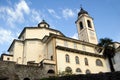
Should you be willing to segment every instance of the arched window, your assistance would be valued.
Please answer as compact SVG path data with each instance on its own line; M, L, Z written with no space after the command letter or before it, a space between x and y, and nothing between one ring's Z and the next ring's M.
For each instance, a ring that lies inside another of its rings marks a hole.
M88 27L91 28L92 28L90 20L87 20Z
M66 62L70 63L68 62L70 62L69 55L67 53L65 56L66 60Z
M77 55L75 58L76 64L79 64L79 57Z
M52 74L56 73L53 71L55 70L50 69L50 71L49 69L47 73Z
M86 74L90 74L91 72L88 68L86 71Z
M78 24L80 25L80 29L83 29L83 23L81 22Z
M24 78L24 80L31 80L28 78Z
M104 73L100 71L99 74L100 74Z
M51 56L51 60L53 60L53 56Z
M86 58L83 60L85 61L85 65L90 65L88 63L88 59Z
M7 60L10 60L10 58L7 58Z
M72 73L72 69L70 67L66 67L65 72L70 73Z
M103 64L101 60L99 59L96 60L96 65L99 66L103 66Z
M82 72L80 68L78 68L77 67L76 72L80 72L78 73Z

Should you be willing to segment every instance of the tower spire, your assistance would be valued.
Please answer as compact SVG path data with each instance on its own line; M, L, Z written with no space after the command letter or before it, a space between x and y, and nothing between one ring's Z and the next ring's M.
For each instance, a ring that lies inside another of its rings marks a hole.
M88 14L88 12L81 7L83 6L79 7L81 8L79 13L78 14L79 17L81 14Z

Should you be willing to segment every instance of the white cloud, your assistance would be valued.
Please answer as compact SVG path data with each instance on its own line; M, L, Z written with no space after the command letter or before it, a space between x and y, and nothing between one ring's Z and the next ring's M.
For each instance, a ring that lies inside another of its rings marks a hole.
M48 12L53 16L58 19L61 19L61 17L57 15L57 13L52 9L48 9Z
M30 10L28 4L23 0L19 3L17 4L16 5L16 12L21 13L23 12L21 11L23 11L28 14L29 14Z
M22 23L22 24L25 23L29 23L27 22L31 23L29 22L37 23L35 22L39 23L37 22L41 21L41 17L45 14L42 14L41 12L34 9L32 9L30 8L25 0L22 0L16 4L12 5L15 7L10 7L6 6L0 7L0 18L2 18L5 22L6 20L6 24L10 26L9 27L13 28L17 25L15 24ZM26 18L27 20L28 21L25 20Z
M65 17L66 19L70 17L74 17L75 15L75 14L72 10L67 8L68 9L65 9L62 11L64 19Z
M78 39L78 34L76 33L75 32L73 36L71 36L71 38Z
M41 21L42 20L41 16L42 18L42 14L40 12L33 9L31 11L31 18L32 22L36 22L37 20L37 23Z
M2 44L8 42L8 43L12 41L15 37L15 35L9 30L5 30L7 29L0 28L0 44Z
M15 4L14 8L10 7L6 7L5 5L5 7L1 7L0 10L0 15L4 17L0 17L7 21L7 24L12 27L14 27L16 22L21 23L25 22L24 21L24 13L27 14L31 13L30 12L30 10L27 4L24 0L22 0L17 4Z

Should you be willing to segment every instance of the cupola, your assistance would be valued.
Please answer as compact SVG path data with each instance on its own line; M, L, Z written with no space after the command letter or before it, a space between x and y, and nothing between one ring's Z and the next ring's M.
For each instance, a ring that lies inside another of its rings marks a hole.
M81 14L88 14L87 10L86 12L81 6L81 9L79 13L78 14L79 17Z
M49 24L44 20L41 20L43 21L39 23L38 26L38 27L42 27L49 28Z

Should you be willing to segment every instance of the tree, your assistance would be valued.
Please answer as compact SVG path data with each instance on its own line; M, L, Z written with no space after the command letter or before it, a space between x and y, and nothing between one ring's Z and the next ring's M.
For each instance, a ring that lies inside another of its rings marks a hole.
M101 38L98 44L98 46L105 48L104 49L103 56L106 58L108 58L108 61L110 66L111 72L114 72L115 71L111 58L113 58L115 54L115 50L112 39L108 38Z

